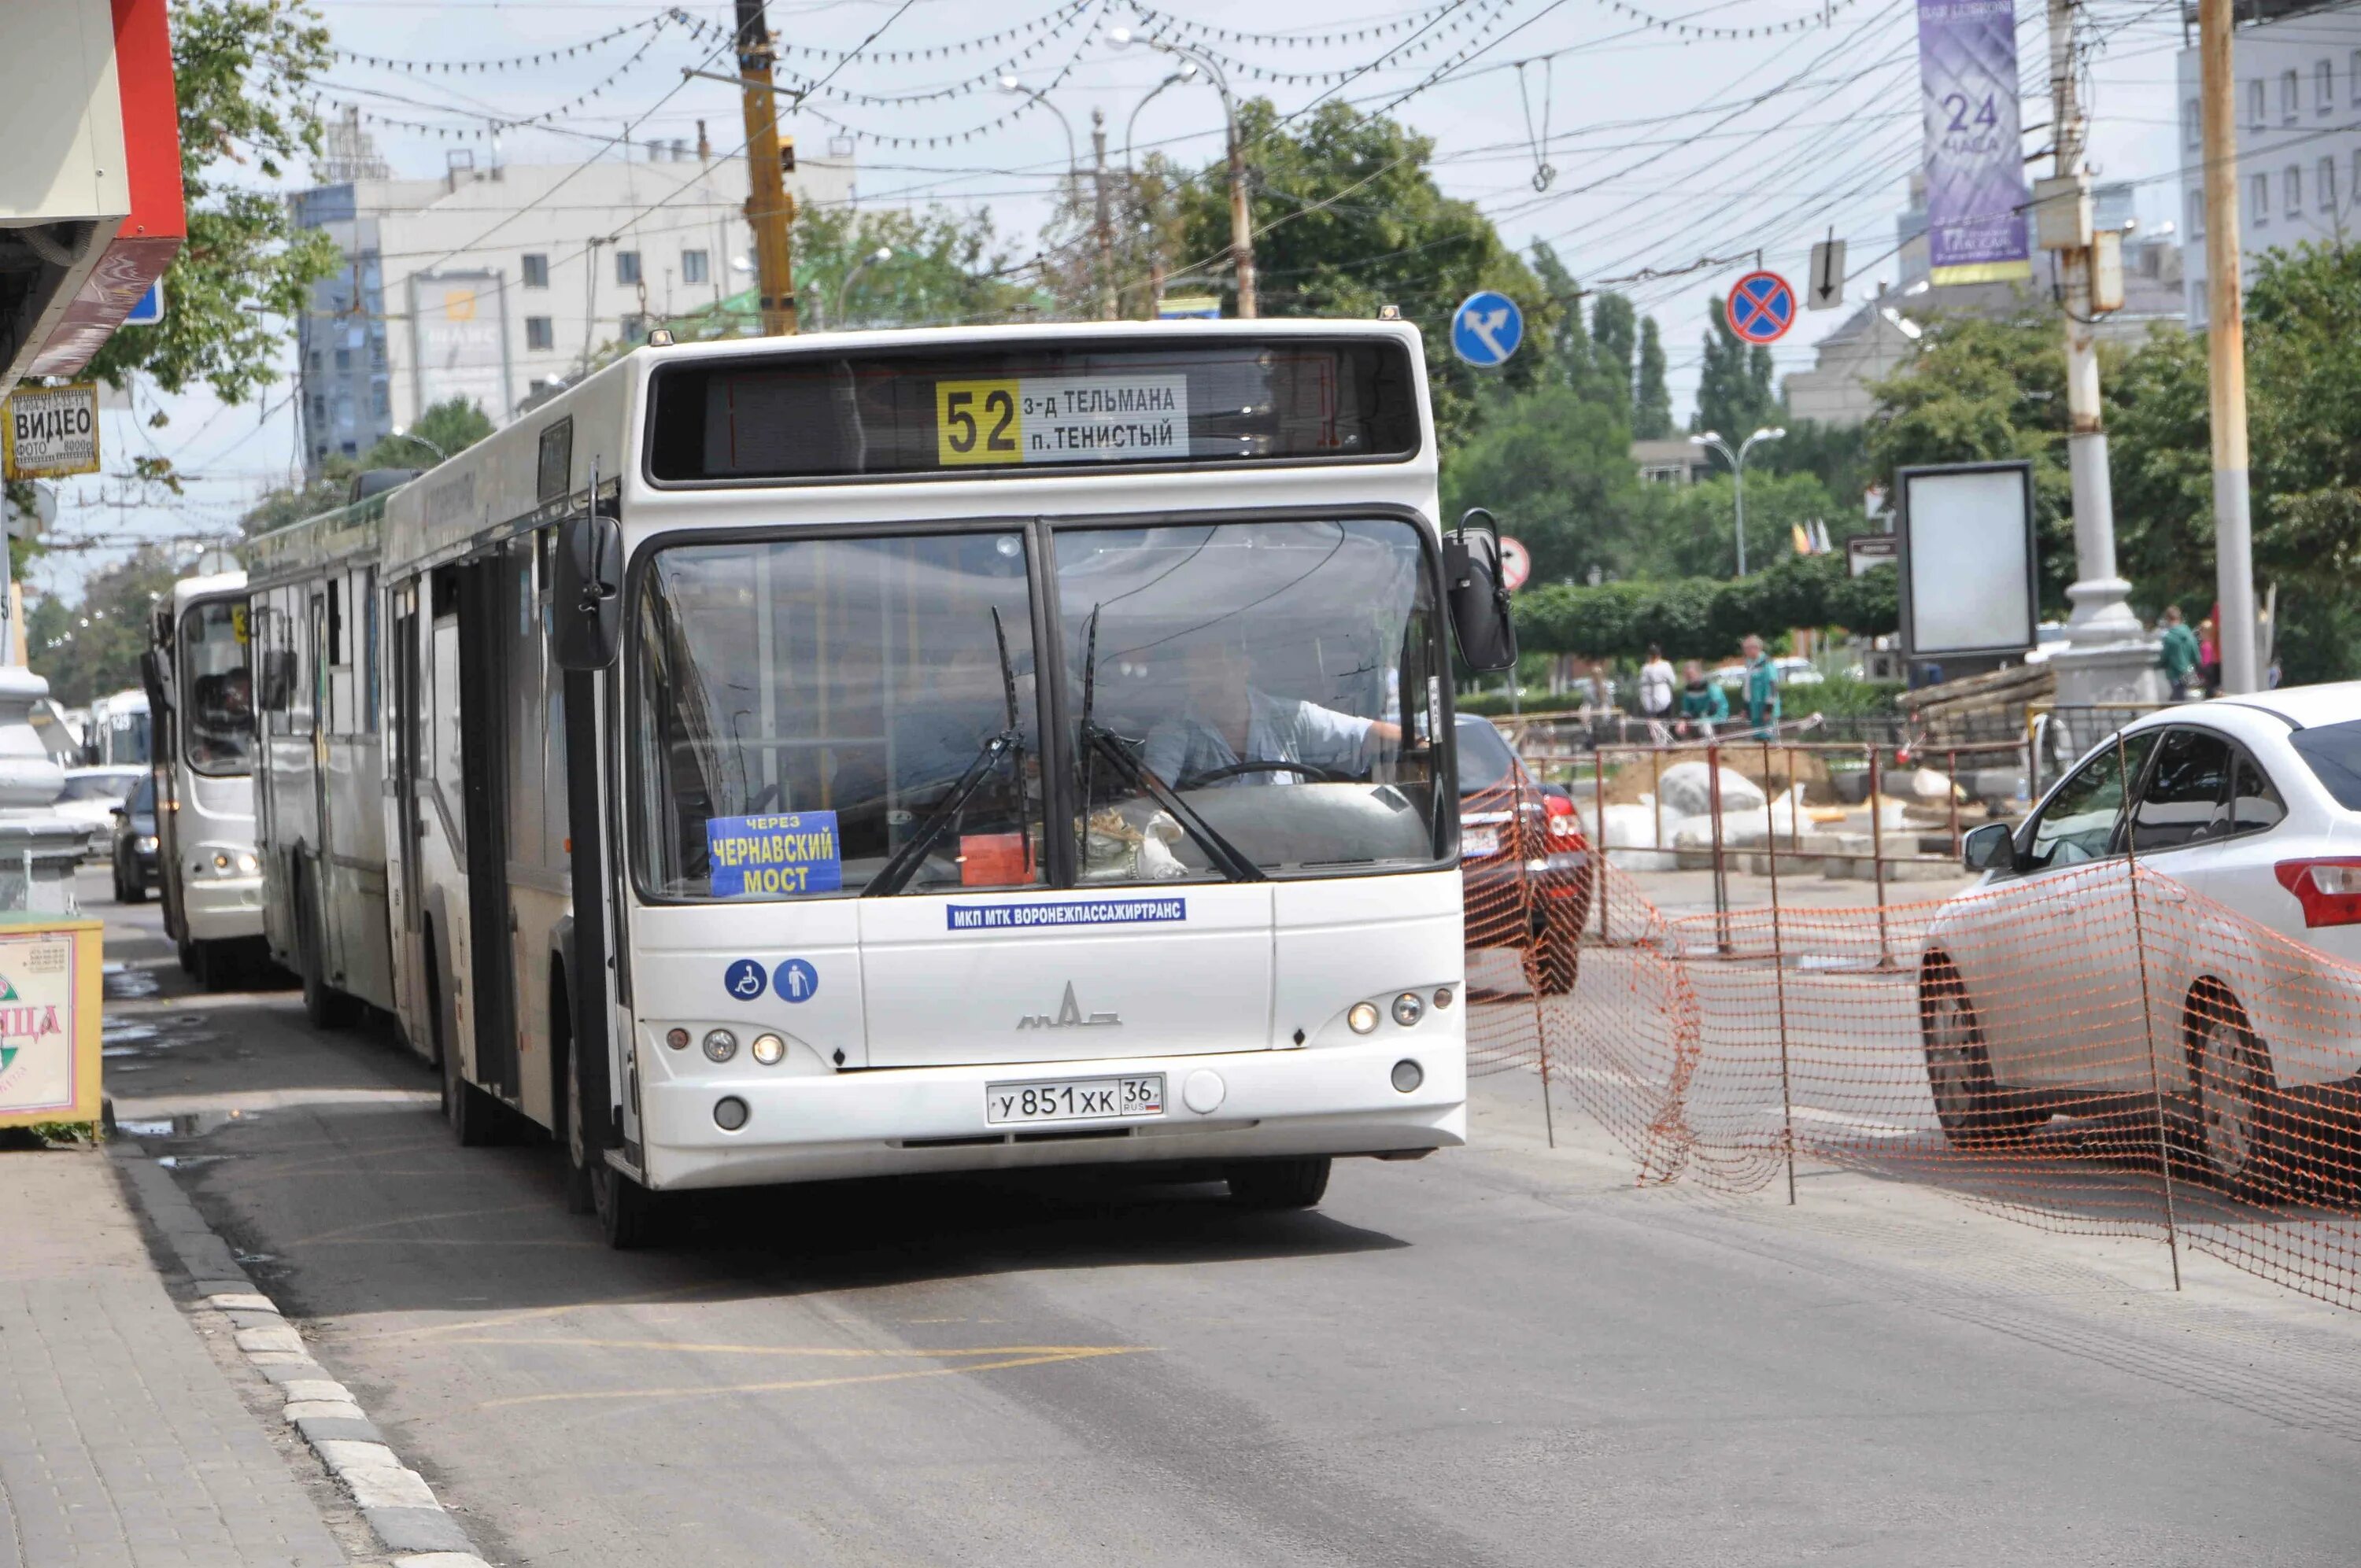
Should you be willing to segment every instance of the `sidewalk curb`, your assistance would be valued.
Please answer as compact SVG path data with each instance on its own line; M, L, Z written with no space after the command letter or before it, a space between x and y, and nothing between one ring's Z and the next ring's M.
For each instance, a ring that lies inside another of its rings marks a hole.
M442 1507L423 1477L401 1463L348 1391L312 1357L300 1334L244 1272L231 1248L205 1222L166 1168L124 1143L108 1146L137 1204L163 1235L207 1307L221 1312L229 1321L237 1349L262 1376L278 1387L285 1401L283 1417L315 1452L323 1464L348 1492L396 1568L487 1568L456 1519Z

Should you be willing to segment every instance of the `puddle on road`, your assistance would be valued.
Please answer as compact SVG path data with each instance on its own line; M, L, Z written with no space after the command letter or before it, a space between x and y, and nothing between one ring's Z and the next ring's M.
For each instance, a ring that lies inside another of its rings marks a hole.
M135 1137L163 1138L208 1135L232 1124L248 1122L257 1113L236 1110L225 1112L185 1113L159 1118L118 1118L115 1125L118 1133Z
M189 1169L213 1163L220 1163L235 1157L222 1155L182 1155L159 1157L156 1162L159 1167L171 1169Z
M131 968L121 960L104 962L102 967L103 996L109 1000L129 1000L151 998L160 995L160 980L156 970L146 966Z

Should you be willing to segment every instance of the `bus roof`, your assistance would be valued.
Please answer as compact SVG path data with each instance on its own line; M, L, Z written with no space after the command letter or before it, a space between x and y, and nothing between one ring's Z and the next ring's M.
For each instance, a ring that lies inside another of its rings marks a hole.
M389 490L293 523L250 540L245 547L247 586L258 589L313 576L349 562L375 563L379 548Z
M247 586L247 576L244 570L181 578L171 587L175 620L192 604L203 598L243 592Z
M1162 350L1234 349L1242 345L1393 344L1406 351L1407 376L1392 406L1412 419L1415 437L1383 488L1420 494L1422 510L1432 510L1435 464L1420 333L1409 322L1292 318L1252 321L1095 322L822 333L790 338L742 338L638 348L386 497L383 530L385 569L394 576L477 554L583 508L594 478L601 494L637 503L676 493L645 473L651 383L659 372L726 370L732 362L792 368L798 361L954 357L972 350L978 361L961 374L989 378L995 357L1013 367L1026 356L1104 353L1135 345ZM1193 461L1159 469L1119 464L1044 462L1000 468L819 475L780 481L749 477L741 488L792 483L813 503L890 478L937 487L940 504L973 505L973 495L1038 508L1048 498L1009 490L1007 484L1059 486L1079 510L1104 506L1108 483L1128 496L1144 472L1192 490L1228 491L1221 505L1258 490L1309 501L1306 469L1330 473L1355 456L1294 458L1289 483L1278 483L1278 464L1197 453Z

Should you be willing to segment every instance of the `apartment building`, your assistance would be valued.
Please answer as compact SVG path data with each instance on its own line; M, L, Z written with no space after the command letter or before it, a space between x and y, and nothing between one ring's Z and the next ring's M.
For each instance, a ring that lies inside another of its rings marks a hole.
M2261 19L2238 25L2234 36L2242 275L2251 277L2254 260L2267 251L2350 238L2356 231L2356 198L2361 198L2361 6L2257 3L2237 7L2241 16L2257 13ZM2202 161L2199 55L2194 48L2182 50L2178 60L2184 291L2189 322L2201 329L2207 313L2206 210Z
M535 393L580 368L600 346L642 335L649 322L717 302L753 286L751 232L743 213L749 177L742 159L704 159L682 141L635 148L629 160L471 167L460 152L442 179L396 179L367 157L345 164L346 177L294 197L299 223L328 232L346 258L341 271L314 286L312 313L299 324L299 379L304 445L313 462L357 455L436 402L464 395L502 425ZM798 203L844 203L854 196L854 169L849 142L823 159L802 159L787 178Z

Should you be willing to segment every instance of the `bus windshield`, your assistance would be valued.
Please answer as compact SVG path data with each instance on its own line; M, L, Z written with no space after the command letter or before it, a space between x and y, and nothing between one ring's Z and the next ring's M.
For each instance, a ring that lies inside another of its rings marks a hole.
M182 694L182 744L189 764L202 773L222 776L246 774L249 770L254 731L253 708L247 654L246 608L242 602L214 600L195 605L183 616L179 663Z
M1054 559L1041 564L1062 631L1063 733L1041 735L1029 538L1012 530L668 546L640 573L632 659L637 813L634 861L645 893L672 901L939 891L1046 884L1052 794L1066 815L1056 829L1079 882L1103 885L1429 867L1436 859L1434 741L1440 692L1431 584L1418 528L1402 520L1359 520L1074 528L1049 533Z

